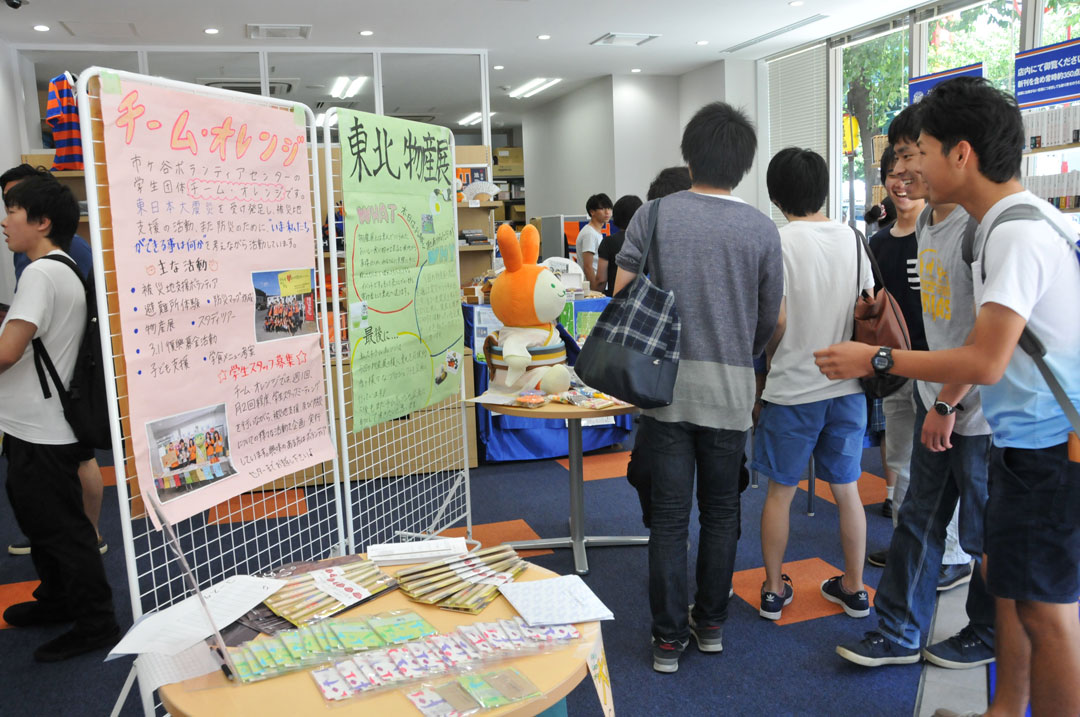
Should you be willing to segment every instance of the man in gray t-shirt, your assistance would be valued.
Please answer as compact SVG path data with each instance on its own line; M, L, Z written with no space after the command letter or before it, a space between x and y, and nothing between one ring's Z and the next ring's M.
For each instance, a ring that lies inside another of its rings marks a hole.
M860 642L838 646L837 651L843 658L865 666L911 663L920 660L920 647L934 611L947 527L959 503L959 539L962 549L976 558L966 605L969 623L955 636L922 649L921 656L942 668L970 668L994 661L994 601L987 591L979 564L983 551L983 521L987 498L987 461L990 444L990 428L983 414L977 386L919 382L913 392L916 412L909 487L898 513L896 526L874 602L879 619L878 631L869 632ZM974 233L977 223L957 204L929 204L916 221L923 324L929 351L962 347L976 322L971 268L962 258L965 233ZM906 135L894 144L899 166L906 165L909 176L908 195L926 195L926 186L914 163L915 144Z

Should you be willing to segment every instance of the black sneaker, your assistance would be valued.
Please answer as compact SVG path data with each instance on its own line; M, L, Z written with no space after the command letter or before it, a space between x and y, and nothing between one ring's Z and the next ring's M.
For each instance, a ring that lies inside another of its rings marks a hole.
M940 592L947 591L966 583L970 582L972 576L973 570L971 562L965 564L951 565L942 565L939 574L939 581L937 589Z
M923 648L922 655L927 661L940 667L951 669L966 669L986 665L995 661L994 650L976 635L970 624L948 639Z
M723 625L698 628L692 616L690 616L689 623L691 633L697 644L699 651L709 653L717 653L722 652L723 648L722 642L723 630Z
M779 620L782 615L782 609L793 601L793 588L790 577L786 574L782 574L781 578L784 583L783 588L783 594L779 595L765 590L765 583L763 583L761 590L761 601L759 611L759 615L764 618L772 620Z
M12 605L3 612L3 620L12 627L25 627L63 623L72 621L66 610L45 605L38 601L28 601Z
M892 518L894 510L893 503L892 499L886 498L883 502L880 509L881 515L887 518Z
M654 637L652 646L653 668L656 672L667 673L675 673L678 669L678 662L681 655L685 650L688 644L688 640L680 641L671 641L660 639Z
M888 548L868 553L866 557L868 563L873 566L878 567L885 567L888 554Z
M31 553L31 547L28 539L20 542L8 545L8 553L11 555L27 555Z
M114 646L119 640L121 635L119 626L115 626L95 633L85 633L75 629L67 632L39 647L34 653L35 660L39 662L57 662L102 648Z
M868 616L870 611L867 591L861 590L854 593L848 593L842 586L842 575L838 575L823 582L821 586L821 594L828 601L841 605L848 616L855 618L864 618Z
M920 661L920 654L918 649L905 648L887 638L881 633L877 631L871 631L864 634L863 639L858 642L837 646L836 650L837 654L849 661L862 666L873 667L895 664L912 664Z

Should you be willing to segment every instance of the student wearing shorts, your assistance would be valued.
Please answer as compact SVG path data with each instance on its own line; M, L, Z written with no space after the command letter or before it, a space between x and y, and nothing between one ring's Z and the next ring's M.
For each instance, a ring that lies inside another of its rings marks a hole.
M921 103L920 169L933 203L957 202L978 221L972 270L977 316L965 346L928 352L891 350L849 342L815 352L820 371L831 378L851 378L878 372L943 383L982 384L983 409L992 432L985 539L988 590L996 599L995 647L998 683L988 715L1022 715L1029 701L1034 715L1080 715L1080 623L1076 604L1080 591L1080 439L1070 432L1069 421L1030 357L1018 344L1025 327L1040 339L1046 350L1044 357L1073 406L1080 404L1080 325L1074 308L1080 304L1080 265L1073 245L1076 228L1047 202L1024 190L1019 180L1025 132L1016 100L981 78L962 77L938 84ZM1042 213L1042 219L1009 221L989 230L1001 213L1016 205L1029 205Z
M826 335L838 341L851 336L853 328L853 307L860 289L873 290L873 279L867 254L858 252L857 237L851 228L828 219L821 211L828 192L828 170L824 158L807 149L785 148L772 159L766 173L770 199L790 222L780 229L784 269L784 295L777 329L766 350L769 366L754 443L752 468L770 479L761 521L761 537L766 579L761 588L760 616L776 621L795 595L790 579L781 569L788 540L790 503L812 455L815 460L817 476L830 483L838 506L845 572L822 583L820 592L829 601L840 604L850 617L866 617L869 613L868 595L862 583L866 522L856 483L861 474L862 447L867 418L865 397L857 380L834 381L821 376L814 364L812 352ZM862 286L858 286L858 259L862 256Z

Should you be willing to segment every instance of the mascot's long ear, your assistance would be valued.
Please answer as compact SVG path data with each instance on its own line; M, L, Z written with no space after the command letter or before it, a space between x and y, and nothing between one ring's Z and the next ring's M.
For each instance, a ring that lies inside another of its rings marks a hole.
M504 261L506 271L511 272L518 271L522 266L522 250L512 226L508 224L504 224L499 226L497 233L497 242Z
M538 232L535 226L528 224L522 229L520 242L522 255L522 259L525 264L537 264L540 250L540 240Z

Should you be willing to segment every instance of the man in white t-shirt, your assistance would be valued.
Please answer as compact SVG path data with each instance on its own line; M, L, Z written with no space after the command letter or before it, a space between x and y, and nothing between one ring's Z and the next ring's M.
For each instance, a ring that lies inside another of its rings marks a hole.
M78 205L70 190L51 177L32 177L18 183L3 195L7 212L1 226L10 250L25 253L32 262L25 268L11 306L0 329L0 430L4 432L3 451L8 460L6 489L18 526L30 541L32 559L40 581L32 601L11 605L2 616L13 628L74 621L74 628L37 648L33 657L42 662L58 661L114 644L120 635L94 527L84 511L78 467L83 451L64 416L56 388L50 388L51 397L45 400L34 360L33 340L40 340L65 383L72 378L86 319L85 290L73 262L66 252L78 223ZM66 263L42 257L57 255Z
M850 343L831 346L814 354L823 373L832 378L856 377L876 371L936 382L982 384L983 409L993 434L986 519L987 586L996 599L995 650L1000 681L988 714L1023 714L1030 699L1032 714L1080 715L1080 622L1076 608L1080 589L1080 441L1030 356L1018 345L1025 328L1040 339L1046 350L1044 359L1074 406L1080 403L1080 324L1075 309L1080 303L1080 270L1074 245L1055 229L1075 238L1075 227L1048 203L1024 190L1019 178L1025 133L1016 100L980 78L962 77L939 83L921 103L920 168L934 203L957 202L979 222L972 268L977 318L965 346L929 352L891 350ZM1011 206L1027 204L1041 212L1045 220L1008 221L989 231L997 218Z
M769 366L754 443L752 468L770 478L761 521L761 539L766 578L761 590L760 616L777 621L795 594L782 566L788 539L790 504L811 455L816 460L817 476L829 483L838 507L845 571L821 584L822 597L841 605L850 617L866 617L869 613L868 594L862 583L866 522L856 482L861 474L862 441L867 418L864 392L856 380L835 381L823 377L814 364L812 352L826 335L836 341L850 337L853 330L853 307L861 290L873 291L874 281L866 253L859 250L860 237L849 227L828 219L821 211L828 192L828 170L824 159L810 150L793 148L782 149L771 161L766 174L770 199L790 222L780 229L784 269L784 294L777 331L766 350Z
M586 205L587 212L590 218L589 223L580 230L576 240L575 249L578 263L584 271L586 280L589 284L590 289L596 291L603 291L603 287L597 275L598 265L598 253L599 247L604 238L601 232L604 226L611 218L613 207L611 199L604 193L589 196Z

